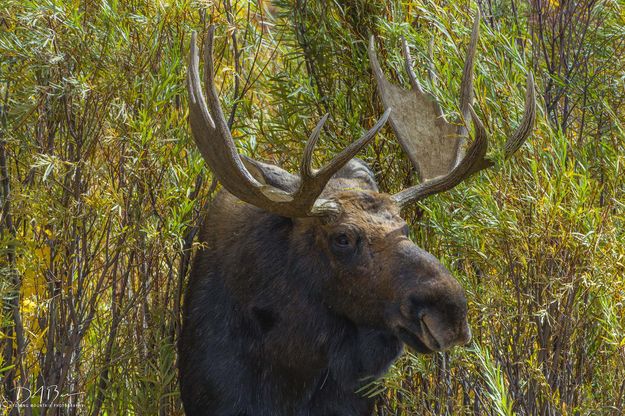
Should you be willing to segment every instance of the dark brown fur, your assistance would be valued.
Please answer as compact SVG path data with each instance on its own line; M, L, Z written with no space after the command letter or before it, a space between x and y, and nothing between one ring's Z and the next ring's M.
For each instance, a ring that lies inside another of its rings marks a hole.
M218 195L205 222L201 238L205 247L197 252L185 301L184 325L180 343L181 393L187 415L292 416L371 415L372 402L357 392L359 388L384 372L401 351L404 342L418 351L427 352L467 341L469 336L466 320L466 302L462 288L435 258L412 243L398 208L386 194L379 193L372 175L362 162L352 161L330 181L322 196L337 201L343 212L333 218L287 218L274 215L240 201L225 191ZM284 172L273 179L272 183L285 189L296 186L297 178Z

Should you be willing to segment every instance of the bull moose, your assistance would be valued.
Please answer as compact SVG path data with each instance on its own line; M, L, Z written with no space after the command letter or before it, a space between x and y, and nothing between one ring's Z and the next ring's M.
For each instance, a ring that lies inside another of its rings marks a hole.
M487 134L472 106L473 61L478 37L479 15L474 25L461 82L460 103L463 124L448 124L436 100L422 89L413 71L408 46L404 40L405 63L412 89L408 91L386 80L376 55L374 37L370 40L369 55L379 95L386 112L369 131L317 171L311 168L312 154L328 115L324 116L309 136L297 176L275 166L238 155L215 88L212 58L214 27L210 27L206 42L204 80L206 91L202 90L195 33L192 37L188 75L189 115L193 136L204 159L224 188L215 198L204 221L200 239L204 243L196 253L185 299L183 328L179 343L179 369L182 401L187 415L248 416L334 416L371 415L374 402L358 393L363 384L383 374L401 352L404 344L421 353L429 353L468 343L471 335L467 319L467 301L462 287L436 258L413 243L408 236L408 227L400 215L402 207L454 187L469 176L494 164L486 156ZM419 175L420 183L392 195L380 192L373 173L365 163L354 157L388 121ZM529 136L536 116L533 77L528 74L524 117L505 145L505 156L513 154ZM467 146L468 126L472 122L475 131L472 143Z

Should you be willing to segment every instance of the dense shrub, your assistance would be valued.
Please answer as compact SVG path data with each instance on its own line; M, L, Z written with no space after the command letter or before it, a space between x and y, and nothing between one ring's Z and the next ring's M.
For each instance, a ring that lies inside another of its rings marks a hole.
M448 194L433 197L407 214L416 241L444 261L468 290L474 341L470 347L432 356L404 355L383 381L373 382L362 394L379 394L379 415L499 414L550 415L622 414L625 403L625 285L624 184L625 8L618 0L481 1L329 1L104 1L5 0L0 8L0 182L2 194L0 288L2 299L0 372L3 413L19 414L9 405L19 399L34 405L33 414L181 414L177 385L175 345L180 325L181 298L199 220L217 186L193 145L187 123L185 72L190 31L204 33L211 22L218 24L216 58L222 96L241 152L294 169L311 127L326 111L332 114L317 154L320 163L360 134L381 113L366 54L368 35L376 34L388 75L405 83L399 39L403 34L413 46L416 73L424 80L430 60L427 50L431 39L437 84L428 85L451 117L456 114L458 82L476 6L483 15L476 70L475 107L487 123L498 168L480 174ZM363 156L374 168L383 189L393 191L414 182L414 173L387 127ZM516 156L504 164L498 149L515 126L521 114L525 75L531 69L536 74L540 110L535 133ZM50 400L78 406L63 408L36 407Z

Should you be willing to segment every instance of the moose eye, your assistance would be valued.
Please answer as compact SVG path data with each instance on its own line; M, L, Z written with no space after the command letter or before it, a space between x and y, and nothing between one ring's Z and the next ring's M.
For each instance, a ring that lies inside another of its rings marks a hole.
M337 247L342 248L347 248L351 246L351 241L349 237L345 234L340 234L334 237L334 243Z
M343 229L341 230L337 230L330 238L330 243L331 249L334 253L334 254L343 258L347 258L344 256L349 256L357 251L359 247L359 243L360 239L358 232L355 230L347 230Z

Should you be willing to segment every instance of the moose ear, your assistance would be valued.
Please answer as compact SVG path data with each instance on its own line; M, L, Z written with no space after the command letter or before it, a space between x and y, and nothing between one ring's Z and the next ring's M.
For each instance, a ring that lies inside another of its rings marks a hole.
M369 188L375 192L380 192L373 172L366 162L358 158L354 157L341 168L334 176L334 178L341 178L354 179L365 183Z
M295 192L298 188L300 181L299 177L288 172L274 165L269 164L257 161L246 156L240 156L246 168L254 178L262 184L272 186L287 192Z

